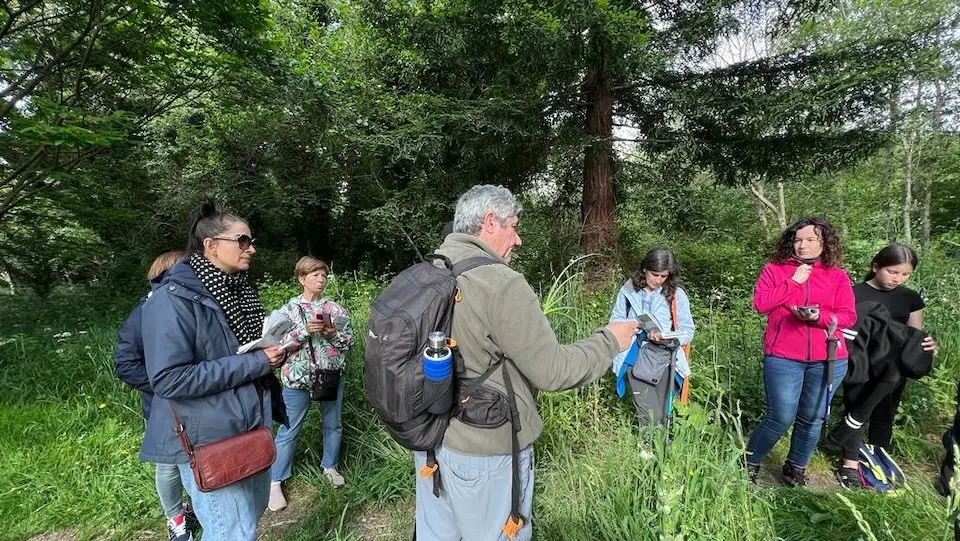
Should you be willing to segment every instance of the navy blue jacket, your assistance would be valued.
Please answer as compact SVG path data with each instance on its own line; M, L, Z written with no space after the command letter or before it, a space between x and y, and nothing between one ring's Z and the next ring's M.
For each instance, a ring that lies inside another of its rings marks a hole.
M158 463L187 463L188 459L174 431L175 424L170 405L174 408L194 445L206 444L244 433L263 425L272 428L272 400L281 400L277 389L279 385L262 350L236 355L240 344L228 324L226 315L184 260L172 267L159 286L141 307L141 330L147 373L155 395L140 455L142 460ZM264 390L263 415L254 382L260 382ZM285 411L281 401L278 406L277 420L285 423Z
M142 413L145 420L149 419L153 395L153 391L148 377L144 360L143 345L141 335L141 307L149 296L148 294L140 299L130 313L118 332L115 353L115 373L119 379L140 392L142 405ZM151 280L151 289L155 290L161 282L165 274L164 273Z

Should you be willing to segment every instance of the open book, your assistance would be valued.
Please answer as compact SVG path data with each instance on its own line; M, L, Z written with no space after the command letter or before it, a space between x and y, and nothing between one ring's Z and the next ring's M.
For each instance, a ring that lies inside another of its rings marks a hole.
M655 316L648 314L640 314L636 317L640 324L640 327L648 333L655 330L658 331L662 338L669 339L680 337L681 332L670 330L670 327L665 326L660 323Z
M271 346L280 345L283 337L294 329L295 325L286 315L282 310L277 310L264 319L262 337L242 345L238 350L236 354L242 354L257 349L262 349Z

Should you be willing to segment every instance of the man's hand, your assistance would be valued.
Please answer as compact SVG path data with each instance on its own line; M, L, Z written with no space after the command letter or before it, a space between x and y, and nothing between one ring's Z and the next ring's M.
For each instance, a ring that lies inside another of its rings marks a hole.
M938 352L938 348L936 343L932 336L927 335L922 342L921 346L924 351L932 352L935 356Z
M267 357L268 363L272 369L278 368L284 364L286 360L286 351L278 346L269 346L263 350Z
M629 346L638 326L638 322L634 320L631 321L618 321L609 323L606 327L608 329L612 332L616 339L618 344L618 351L625 351Z

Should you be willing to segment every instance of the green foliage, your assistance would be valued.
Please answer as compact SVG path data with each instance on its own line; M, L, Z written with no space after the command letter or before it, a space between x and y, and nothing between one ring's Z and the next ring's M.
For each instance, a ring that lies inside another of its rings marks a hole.
M44 209L34 205L9 219L4 229L0 231L0 266L8 272L14 281L27 285L42 297L48 296L61 281L74 282L88 282L99 277L101 268L110 258L95 232L71 219L69 214L55 209Z
M265 27L265 12L260 0L239 0L230 2L173 4L148 0L129 2L106 1L93 3L64 0L56 2L19 1L4 6L0 19L0 69L5 83L0 91L0 142L0 220L31 199L68 189L94 158L112 149L127 148L138 139L144 124L209 88L220 72L237 68L240 57L256 49L259 34Z

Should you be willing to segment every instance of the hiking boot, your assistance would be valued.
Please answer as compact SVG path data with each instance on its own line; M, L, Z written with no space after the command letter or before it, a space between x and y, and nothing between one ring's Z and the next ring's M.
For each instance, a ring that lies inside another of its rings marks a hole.
M787 461L784 465L782 471L782 482L786 485L792 487L801 487L806 486L807 481L804 468L800 468Z
M857 489L862 488L862 484L859 471L858 469L842 467L842 466L837 469L837 477L842 487L849 489Z
M749 481L751 485L756 485L760 471L760 466L751 464L748 463L746 467Z
M334 468L324 468L324 475L333 487L341 487L345 485L345 480L343 476Z
M270 488L270 492L268 504L268 509L271 511L279 511L283 509L287 506L287 502L284 496L281 482L272 482Z
M180 513L170 518L167 523L167 532L169 541L193 541L193 536L187 527L187 523L184 513Z

